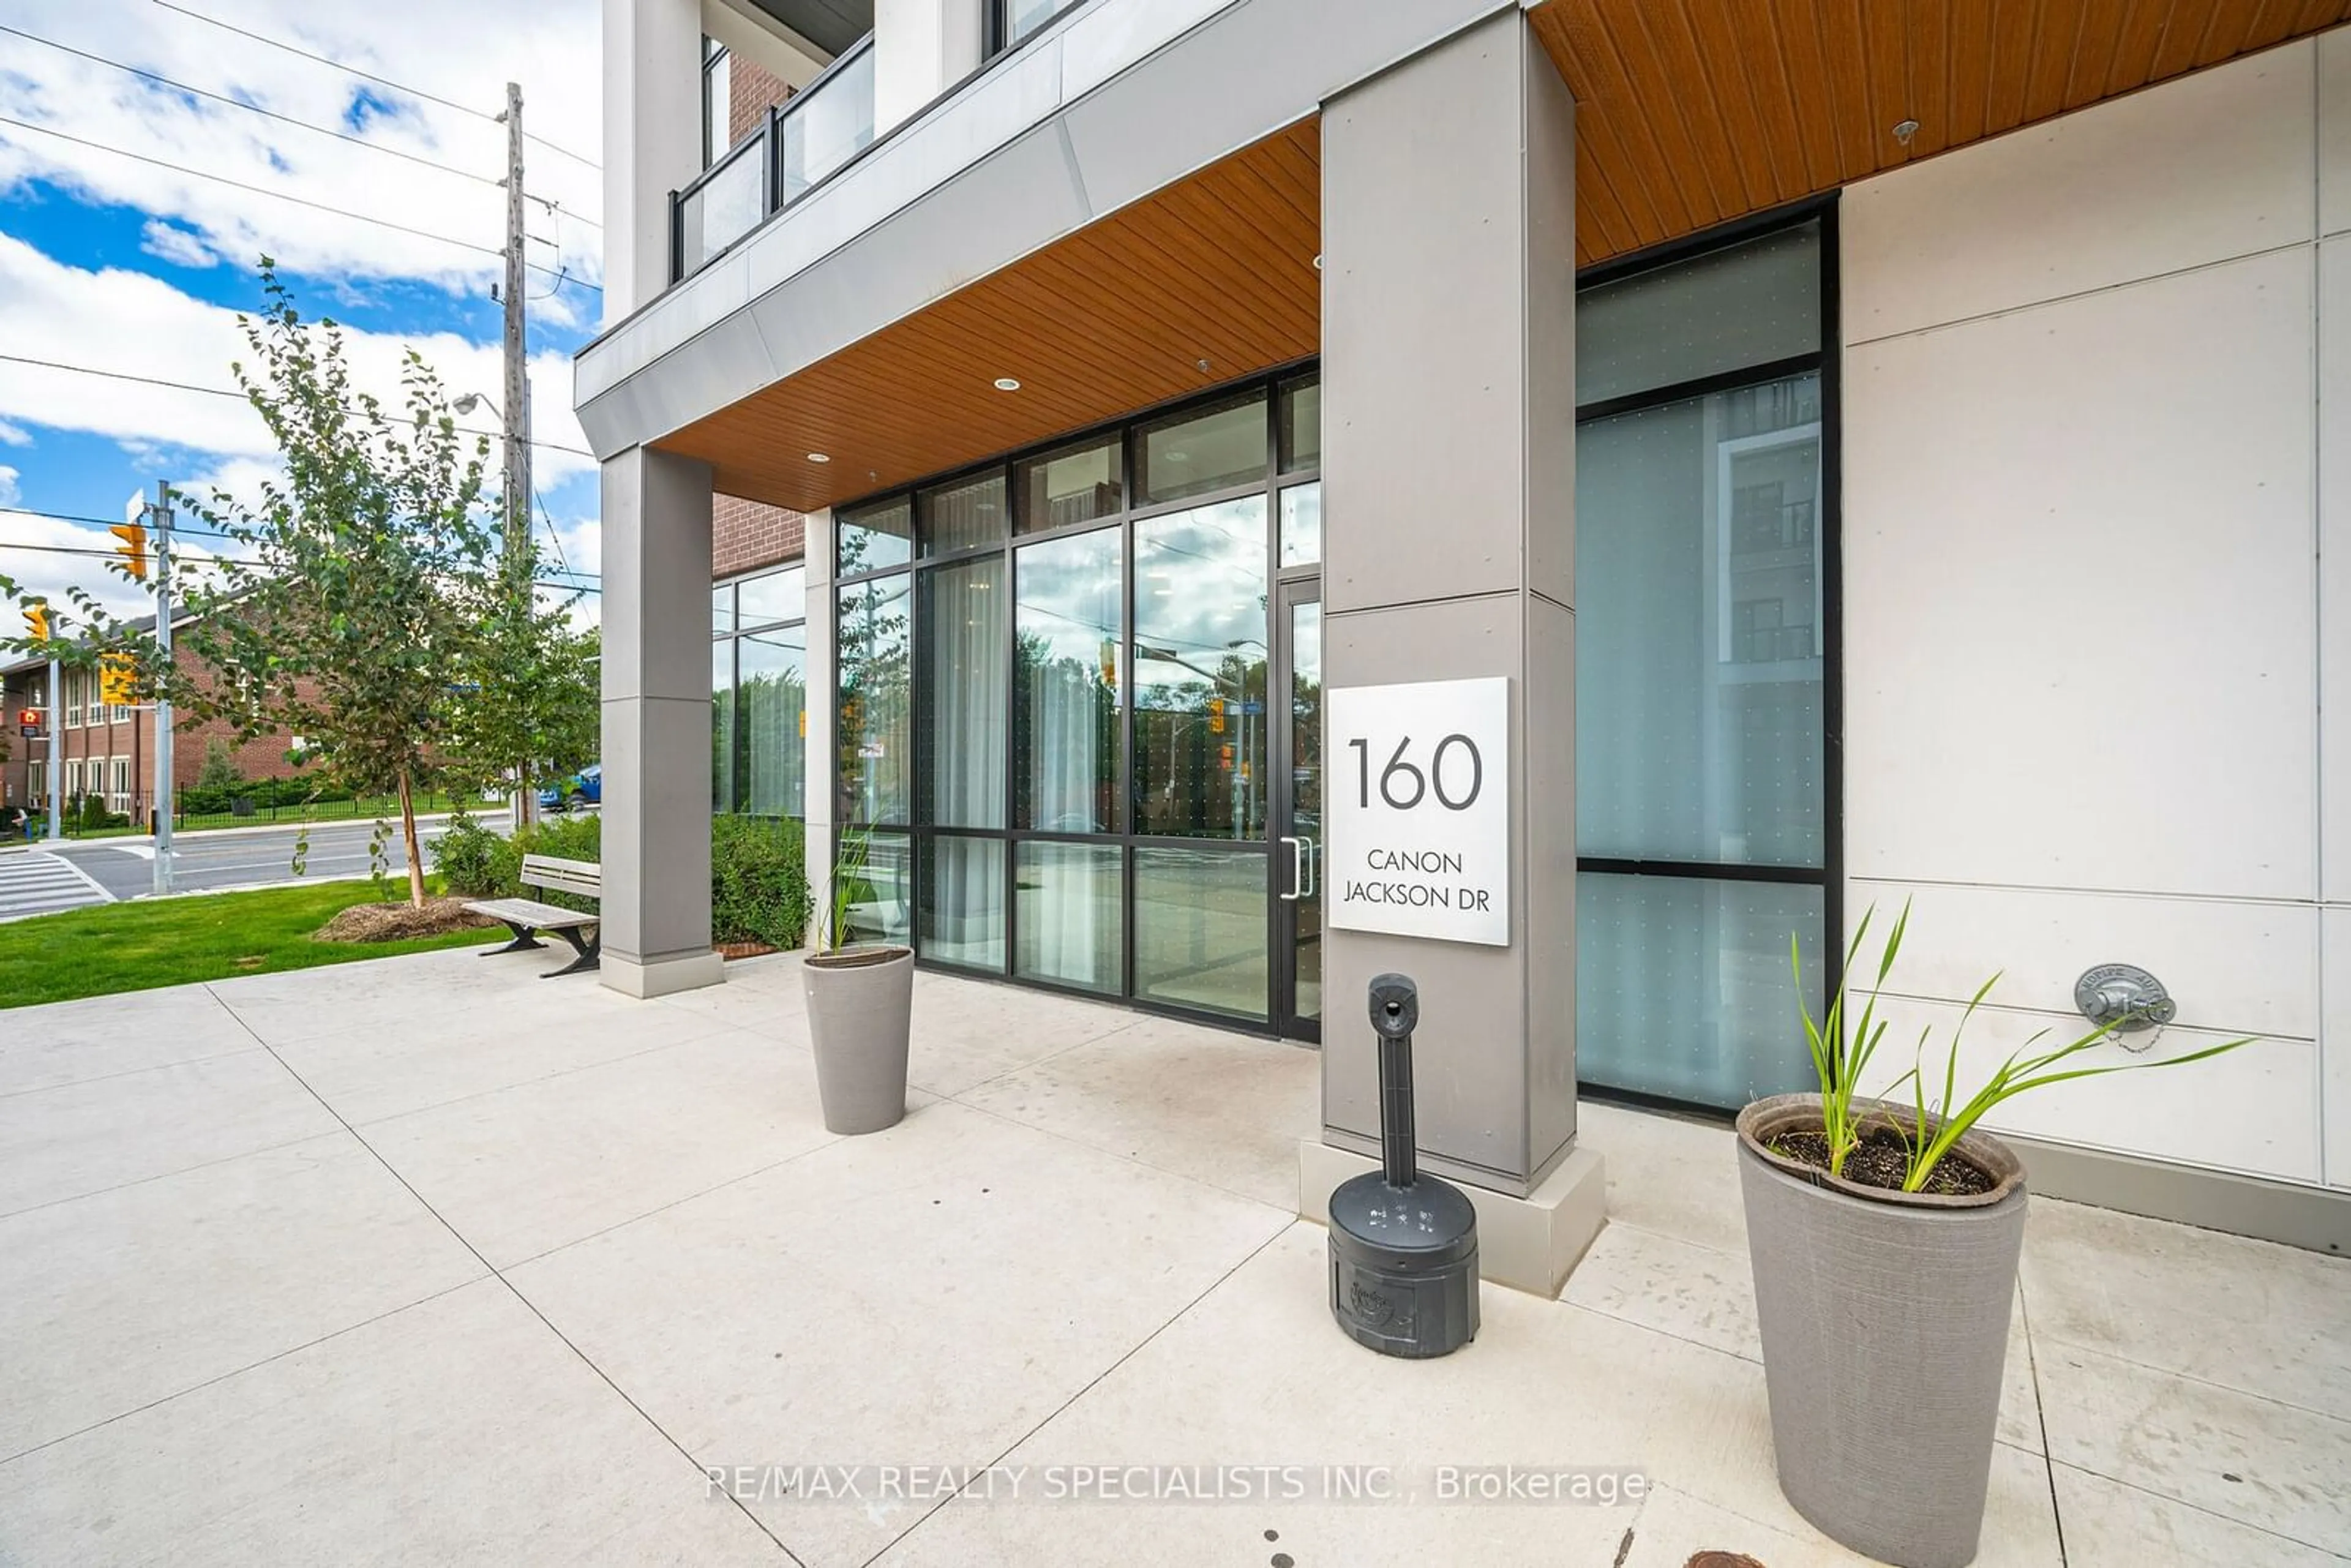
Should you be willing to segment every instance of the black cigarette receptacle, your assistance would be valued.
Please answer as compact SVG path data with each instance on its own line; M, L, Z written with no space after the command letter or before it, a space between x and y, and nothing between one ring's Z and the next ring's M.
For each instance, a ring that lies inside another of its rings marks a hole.
M1330 1199L1329 1252L1332 1314L1349 1337L1383 1354L1416 1358L1445 1355L1473 1340L1479 1327L1479 1269L1475 1208L1461 1190L1438 1177L1417 1174L1411 1045L1418 1011L1417 988L1409 977L1394 973L1376 976L1369 985L1369 1012L1378 1048L1383 1169L1352 1178L1336 1188Z

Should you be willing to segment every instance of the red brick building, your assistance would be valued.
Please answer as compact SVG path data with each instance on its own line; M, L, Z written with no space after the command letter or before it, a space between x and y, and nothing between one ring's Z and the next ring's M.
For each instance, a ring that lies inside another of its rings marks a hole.
M104 797L108 809L141 820L149 813L153 789L155 721L152 706L120 707L100 703L97 671L65 668L57 702L51 704L47 661L21 660L0 668L0 694L5 694L5 760L0 760L0 808L46 803L49 740L22 737L17 715L26 708L43 708L59 737L64 797L92 794ZM194 784L216 739L226 746L235 772L244 779L289 777L296 771L287 759L293 736L283 730L240 742L225 724L181 722L174 725L173 776L176 789ZM193 655L182 647L175 655L183 671L193 670ZM132 624L152 627L152 617Z

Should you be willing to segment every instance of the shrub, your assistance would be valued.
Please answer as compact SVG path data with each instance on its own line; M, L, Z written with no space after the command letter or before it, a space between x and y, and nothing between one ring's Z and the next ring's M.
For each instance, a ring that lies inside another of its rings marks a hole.
M757 942L785 949L799 947L805 936L811 912L811 895L805 873L803 824L792 820L720 815L713 821L712 874L712 938L717 944Z
M474 898L507 897L517 895L520 851L514 843L472 817L461 815L453 817L443 834L432 846L432 859L450 894Z
M235 767L232 750L222 737L216 735L207 737L202 767L194 782L194 789L214 791L225 797L239 784L240 779Z
M601 862L601 817L592 815L542 820L516 836L515 873L518 878L521 854L528 853L597 863ZM530 889L528 895L545 903L586 913L596 913L599 901L542 889Z

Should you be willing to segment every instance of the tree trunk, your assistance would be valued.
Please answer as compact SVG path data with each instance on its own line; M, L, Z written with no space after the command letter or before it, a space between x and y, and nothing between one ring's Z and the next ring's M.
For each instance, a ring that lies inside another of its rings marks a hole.
M411 901L413 907L423 908L425 903L426 892L410 776L404 768L397 774L397 789L409 873Z

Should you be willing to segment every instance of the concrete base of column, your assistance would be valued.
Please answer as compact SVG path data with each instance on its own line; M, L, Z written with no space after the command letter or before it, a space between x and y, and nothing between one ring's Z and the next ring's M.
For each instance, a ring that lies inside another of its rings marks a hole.
M1528 1197L1520 1197L1466 1184L1457 1184L1470 1199L1478 1216L1480 1279L1547 1298L1555 1298L1605 1223L1605 1181L1602 1156L1595 1151L1579 1148L1571 1151ZM1379 1161L1312 1140L1300 1141L1300 1217L1327 1226L1329 1196L1341 1183L1379 1167Z
M634 998L646 998L720 984L725 981L724 962L716 951L662 959L642 964L606 953L601 956L598 972L601 985Z

